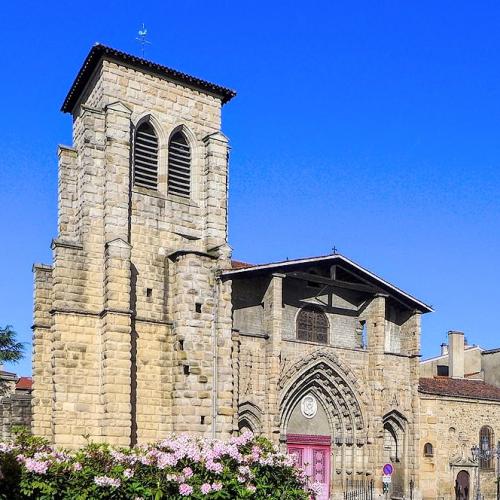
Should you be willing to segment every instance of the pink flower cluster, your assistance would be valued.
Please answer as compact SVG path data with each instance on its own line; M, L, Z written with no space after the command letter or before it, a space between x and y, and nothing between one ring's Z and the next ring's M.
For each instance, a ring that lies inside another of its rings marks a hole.
M94 478L94 483L99 486L104 487L110 487L119 488L121 484L121 482L119 479L106 476L97 476L95 477Z
M212 491L216 492L222 490L222 483L218 482L213 482L215 483L203 483L200 489L200 490L203 495L207 495Z
M33 458L26 458L24 461L24 465L28 471L33 473L42 475L46 474L49 467L50 463L49 461L43 461L37 460Z
M161 477L167 488L174 488L180 496L187 497L194 494L208 496L231 486L225 486L224 481L228 477L233 477L241 487L251 493L256 492L255 478L262 468L275 467L292 476L298 485L314 496L320 491L320 485L307 486L308 479L302 470L296 467L294 457L280 452L269 443L265 444L255 439L252 433L246 432L225 442L220 440L182 435L172 435L152 445L142 445L129 449L115 449L105 445L89 447L76 452L62 452L43 445L37 453L23 455L14 445L0 444L0 453L14 453L27 472L39 475L46 475L50 472L76 475L85 468L86 471L94 470L93 483L102 488L121 488L140 477Z

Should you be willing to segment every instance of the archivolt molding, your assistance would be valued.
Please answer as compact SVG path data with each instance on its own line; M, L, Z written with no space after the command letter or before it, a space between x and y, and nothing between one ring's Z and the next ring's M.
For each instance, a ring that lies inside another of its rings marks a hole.
M250 401L245 401L240 403L238 407L238 425L246 421L250 426L252 430L255 434L260 434L262 431L262 417L263 413L259 406L254 403Z
M383 422L384 424L388 423L395 424L400 430L404 432L407 426L408 422L407 418L403 414L396 410L392 410L383 416Z
M343 440L352 443L356 440L364 439L366 434L366 426L361 405L366 405L366 397L350 369L333 354L322 350L317 350L281 373L279 384L281 395L280 405L282 414L282 429L284 433L292 410L300 399L309 392L314 394L322 404L326 411L329 418L332 432Z
M159 144L159 148L165 148L166 144L166 137L164 129L159 121L156 116L148 112L137 116L132 118L134 132L142 123L147 122L151 123L158 137Z
M300 377L317 363L324 362L329 368L333 370L343 379L345 384L349 385L352 393L357 395L359 400L366 406L368 402L367 394L359 383L357 378L348 365L341 360L333 353L320 348L294 362L289 368L283 370L280 375L279 384L279 388L282 394L284 394L288 385L292 384L294 380Z

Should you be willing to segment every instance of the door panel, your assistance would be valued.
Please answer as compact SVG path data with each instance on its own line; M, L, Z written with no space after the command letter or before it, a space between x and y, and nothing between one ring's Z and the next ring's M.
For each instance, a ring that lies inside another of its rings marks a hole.
M294 455L296 458L296 462L299 467L303 467L303 455L304 449L300 447L293 446L289 446L288 451L289 455Z
M297 457L297 464L304 468L306 474L310 479L311 482L316 482L321 484L323 493L316 500L329 500L330 454L330 446L326 446L303 444L297 444L295 443L288 446L288 453Z
M455 487L456 499L459 500L469 500L470 490L470 477L467 471L461 470L457 476Z

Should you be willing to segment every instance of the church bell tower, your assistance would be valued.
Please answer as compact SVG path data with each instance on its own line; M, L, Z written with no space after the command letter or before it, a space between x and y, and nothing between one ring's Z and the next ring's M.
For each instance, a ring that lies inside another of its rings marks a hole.
M95 45L87 56L61 108L73 116L73 147L59 146L58 234L52 243L53 265L34 265L35 286L33 376L33 432L65 447L82 445L85 436L119 445L128 445L160 438L170 431L227 436L233 429L233 409L230 283L219 281L219 270L230 268L230 251L227 241L227 175L228 141L221 131L221 108L236 94L228 89L102 45Z

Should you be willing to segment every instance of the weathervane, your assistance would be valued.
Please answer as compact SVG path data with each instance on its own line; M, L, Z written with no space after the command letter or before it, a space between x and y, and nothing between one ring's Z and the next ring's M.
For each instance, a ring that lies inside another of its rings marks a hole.
M142 27L143 28L138 31L138 37L136 37L136 39L139 43L141 45L141 49L142 57L144 57L145 51L145 46L147 45L151 45L151 42L150 42L146 39L147 35L147 30L144 23L142 23Z

